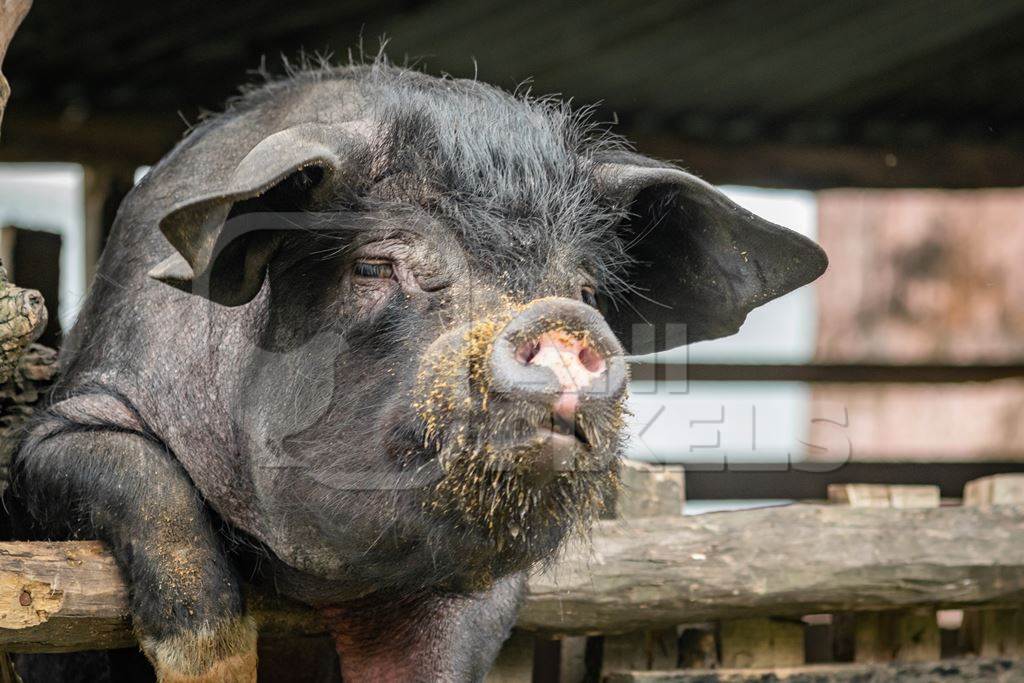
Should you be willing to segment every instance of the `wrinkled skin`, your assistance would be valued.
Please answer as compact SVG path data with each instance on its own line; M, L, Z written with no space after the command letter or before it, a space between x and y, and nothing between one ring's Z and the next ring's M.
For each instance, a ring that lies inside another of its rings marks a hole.
M527 569L552 558L567 535L585 528L615 483L625 394L622 349L640 352L735 332L749 309L815 278L826 266L820 250L806 240L744 212L693 176L617 148L557 105L519 100L482 84L434 79L380 64L300 74L258 90L188 137L125 199L88 302L62 356L65 366L54 404L37 422L18 455L18 493L45 533L97 535L110 545L132 587L131 608L143 649L162 681L252 680L256 672L255 631L242 599L240 566L256 567L253 580L321 609L335 637L345 680L481 680L513 624ZM557 433L559 409L572 417L568 432Z

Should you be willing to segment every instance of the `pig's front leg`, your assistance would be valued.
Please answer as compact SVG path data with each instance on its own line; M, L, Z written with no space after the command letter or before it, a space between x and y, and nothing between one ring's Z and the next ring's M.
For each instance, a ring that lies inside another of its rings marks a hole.
M368 600L361 604L322 609L323 614L333 633L341 662L342 677L345 683L462 683L482 681L512 629L525 587L525 575L517 574L500 580L488 591L467 595L429 595L398 601Z
M67 403L89 399L72 399L55 407L54 417L38 425L27 438L17 458L17 491L32 513L52 530L76 517L78 535L94 535L108 543L130 587L130 609L143 650L163 683L252 682L256 677L256 629L252 620L244 615L239 582L223 551L204 505L182 468L159 442L143 434L98 424L97 412L124 413L103 396L79 406ZM68 417L83 417L77 423Z

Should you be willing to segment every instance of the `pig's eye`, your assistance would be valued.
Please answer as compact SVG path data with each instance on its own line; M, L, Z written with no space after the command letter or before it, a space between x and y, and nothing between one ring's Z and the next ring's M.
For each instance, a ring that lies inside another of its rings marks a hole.
M596 295L596 290L590 286L584 286L581 288L580 297L582 302L597 309L598 305Z
M364 259L355 260L353 271L357 277L384 279L391 279L394 275L393 266L387 261Z

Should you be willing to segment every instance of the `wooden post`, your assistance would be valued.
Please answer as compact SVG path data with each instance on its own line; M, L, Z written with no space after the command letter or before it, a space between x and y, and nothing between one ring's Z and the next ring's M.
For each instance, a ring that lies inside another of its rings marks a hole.
M527 683L532 680L534 656L534 635L515 629L502 648L492 668L485 678L485 683Z
M585 683L586 677L586 662L587 636L566 636L559 641L561 646L558 676L559 683Z
M852 630L854 662L862 663L893 661L910 662L939 660L941 653L941 640L935 609L926 607L909 610L858 614L852 617L853 625ZM833 484L828 487L829 502L857 507L890 508L937 508L940 504L940 492L938 486L889 485L883 484Z
M621 468L621 486L615 498L613 509L613 518L627 520L654 517L669 517L682 515L685 502L684 468L680 465L656 465L625 459ZM675 668L678 660L678 635L674 627L605 636L602 659L602 677L613 671L646 670L665 670Z
M91 283L96 271L97 265L119 205L134 184L134 168L127 166L85 166L83 178L84 222L84 264L87 283Z
M721 623L719 633L721 648L721 664L723 668L763 668L792 667L804 664L804 626L801 621L769 618L754 618L725 621Z
M847 505L860 508L866 507L907 509L940 507L940 492L938 486L920 485L854 484L829 484L828 489L828 499L830 503Z
M1017 609L989 609L965 609L961 632L963 641L972 652L982 657L994 657L1017 658L1024 657L1024 611ZM1024 474L1000 474L973 480L965 485L962 505L970 507L985 507L1001 505L1024 505Z
M677 516L683 514L685 499L685 476L683 466L676 464L650 464L624 458L621 468L621 486L615 497L611 512L612 517L620 519L632 519L663 516Z
M714 669L718 667L719 661L714 623L688 625L683 628L679 638L679 650L678 663L681 668Z

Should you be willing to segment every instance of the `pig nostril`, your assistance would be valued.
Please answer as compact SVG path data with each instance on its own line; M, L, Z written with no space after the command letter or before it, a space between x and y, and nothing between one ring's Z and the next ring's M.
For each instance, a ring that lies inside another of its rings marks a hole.
M605 367L605 362L603 356L592 347L586 344L579 352L578 357L582 365L590 372L595 373L604 371Z
M517 347L516 354L516 359L521 363L528 366L536 356L540 349L540 343L537 341L529 341L521 344Z

